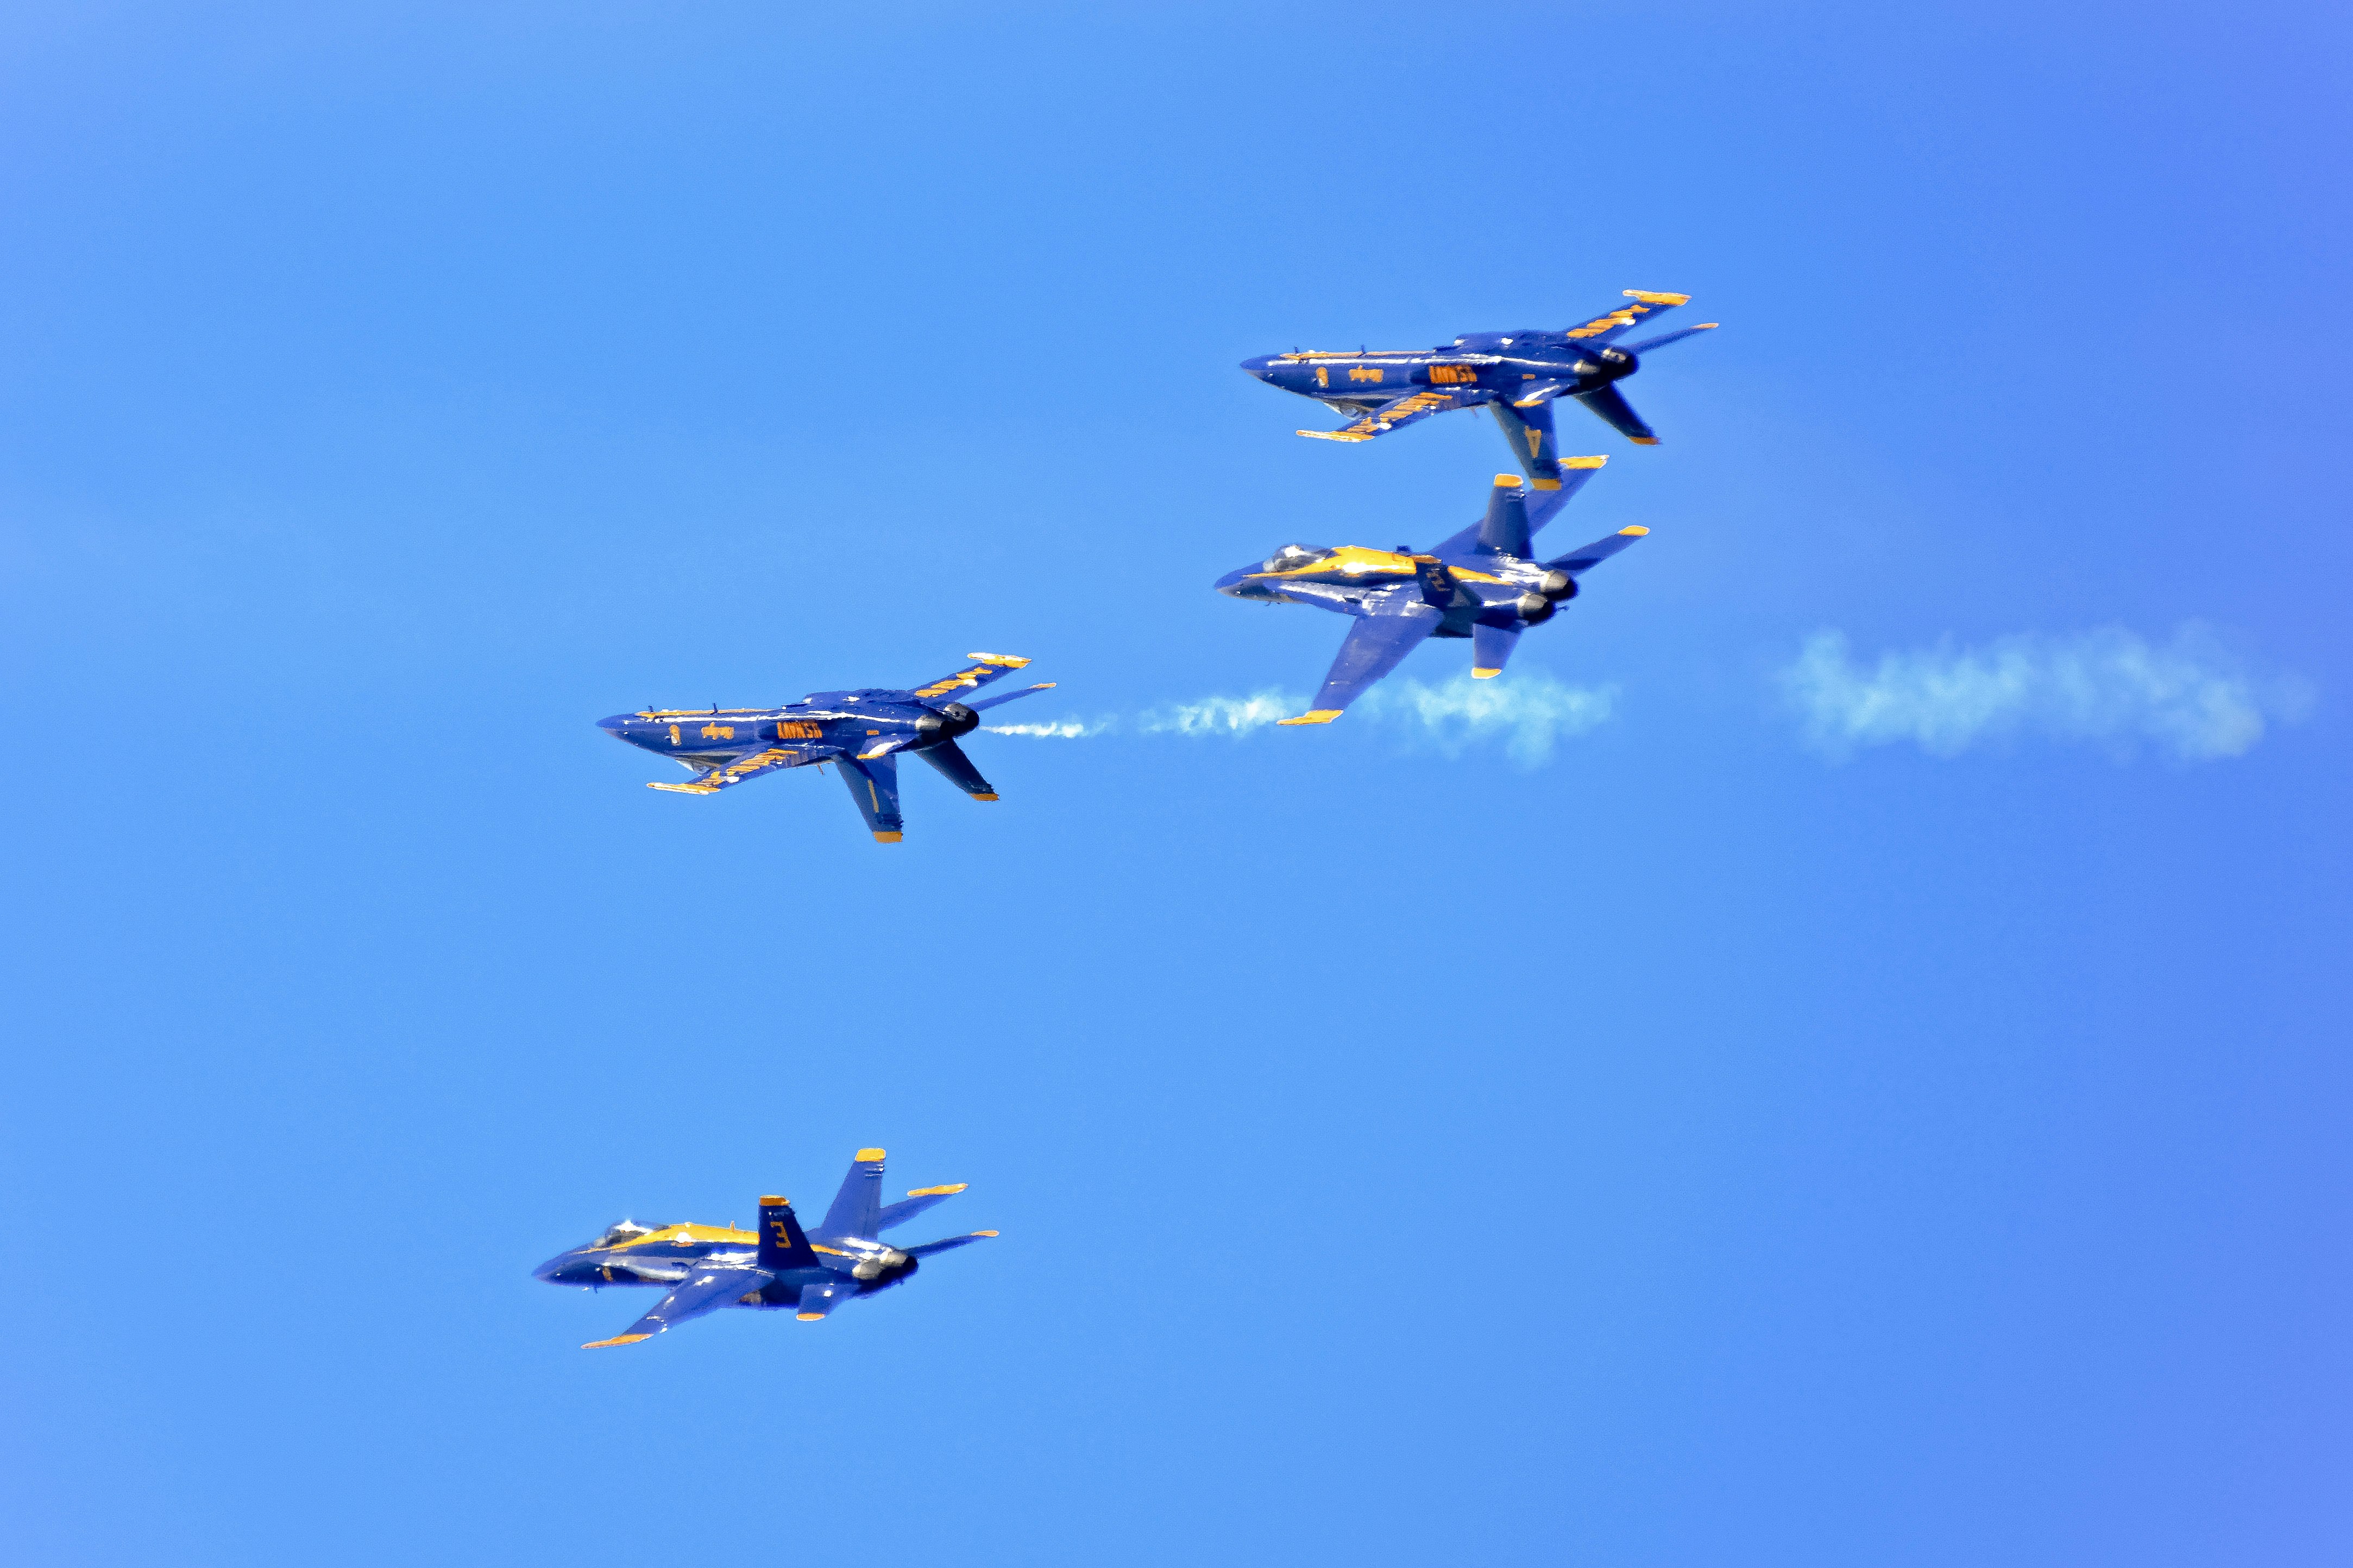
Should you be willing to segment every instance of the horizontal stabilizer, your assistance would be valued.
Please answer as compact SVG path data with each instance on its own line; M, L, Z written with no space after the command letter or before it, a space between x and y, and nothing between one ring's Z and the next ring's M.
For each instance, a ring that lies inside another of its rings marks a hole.
M878 1233L905 1223L966 1189L966 1184L955 1184L913 1191L906 1199L885 1206L880 1210L875 1223Z
M964 704L976 711L985 710L1038 692L1052 689L1057 683L1044 682L1009 692L992 696L985 700Z
M999 1234L994 1230L985 1230L916 1246L905 1249L910 1256L919 1258L963 1247L980 1239L995 1238Z
M1639 526L1630 526L1555 560L1546 563L1548 567L1577 575L1621 551L1648 534L1649 529Z
M838 1274L823 1281L807 1284L802 1289L798 1300L797 1316L801 1321L819 1321L859 1293L859 1283L848 1274Z
M1576 395L1576 400L1637 444L1656 445L1660 442L1650 426L1633 411L1616 384L1611 384L1593 392Z
M1715 330L1719 323L1711 322L1701 324L1660 335L1639 342L1623 345L1625 352L1639 355L1708 331Z
M1531 408L1559 395L1576 383L1570 381L1555 379L1525 383L1511 394L1508 400L1514 407Z
M1473 679L1491 679L1502 673L1514 649L1522 630L1519 626L1499 626L1479 624L1472 628Z
M981 774L955 741L949 740L912 753L929 764L975 800L993 803L999 798L993 787Z

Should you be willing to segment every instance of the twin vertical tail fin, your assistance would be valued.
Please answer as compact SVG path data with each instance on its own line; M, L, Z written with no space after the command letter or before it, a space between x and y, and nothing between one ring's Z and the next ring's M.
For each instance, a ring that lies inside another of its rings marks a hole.
M761 1269L773 1271L819 1267L819 1262L786 1197L768 1195L760 1198L759 1232L757 1265Z
M1560 488L1559 447L1556 432L1552 400L1546 399L1524 408L1502 400L1489 405L1515 457L1535 489L1543 491Z

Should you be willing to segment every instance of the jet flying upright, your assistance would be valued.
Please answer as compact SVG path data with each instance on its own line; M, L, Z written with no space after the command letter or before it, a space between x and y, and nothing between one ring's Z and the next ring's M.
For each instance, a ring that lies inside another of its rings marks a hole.
M886 1151L870 1147L856 1152L852 1166L821 1223L806 1233L787 1198L773 1195L760 1197L758 1228L749 1232L726 1226L618 1222L594 1240L552 1258L533 1272L546 1282L597 1289L608 1285L666 1288L663 1299L622 1333L582 1347L606 1348L634 1343L720 1308L792 1309L800 1321L820 1321L849 1300L871 1295L913 1277L922 1259L998 1234L987 1229L902 1248L883 1244L879 1236L966 1189L964 1183L920 1188L887 1206L880 1201Z
M641 710L600 720L599 727L628 743L670 758L694 771L694 777L683 783L651 783L649 789L708 795L758 776L799 766L834 762L876 841L897 844L903 837L897 763L901 752L919 756L975 800L992 803L1000 798L955 742L978 726L981 711L1054 686L1046 682L969 703L948 700L997 680L1030 662L1018 657L974 652L965 667L915 689L862 689L813 693L801 701L775 708Z
M1311 711L1279 721L1285 726L1330 722L1429 637L1471 639L1474 678L1492 678L1502 673L1523 630L1552 618L1558 605L1577 595L1581 574L1649 533L1646 528L1632 525L1549 562L1534 560L1532 537L1607 460L1599 456L1565 458L1561 481L1549 491L1510 474L1495 475L1485 517L1423 553L1351 545L1325 548L1290 543L1262 563L1228 574L1213 585L1223 594L1262 603L1306 603L1355 618Z
M1712 321L1626 343L1618 341L1639 322L1688 302L1688 295L1629 289L1626 304L1564 330L1530 329L1471 333L1428 351L1297 351L1245 360L1240 368L1271 385L1318 400L1356 417L1338 431L1299 430L1302 437L1353 443L1366 441L1436 414L1480 405L1490 407L1519 462L1537 489L1561 483L1560 452L1551 405L1558 397L1572 397L1638 445L1657 445L1659 437L1626 401L1617 384L1639 371L1642 354L1715 327Z

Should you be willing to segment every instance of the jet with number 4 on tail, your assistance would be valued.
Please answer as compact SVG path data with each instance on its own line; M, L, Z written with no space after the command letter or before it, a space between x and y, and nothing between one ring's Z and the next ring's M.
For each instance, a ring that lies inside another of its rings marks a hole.
M1273 386L1318 400L1355 417L1338 431L1298 430L1298 436L1357 444L1454 408L1490 407L1529 479L1542 490L1564 480L1552 405L1561 397L1573 398L1638 445L1657 445L1659 437L1628 404L1618 384L1641 369L1641 355L1715 327L1712 321L1626 343L1619 341L1637 324L1689 301L1687 295L1628 289L1624 305L1563 330L1529 329L1468 334L1428 351L1297 351L1246 360L1240 368Z
M871 1148L857 1151L850 1170L821 1222L805 1230L787 1198L763 1195L755 1231L702 1225L649 1225L624 1219L588 1243L552 1258L533 1272L543 1281L587 1289L618 1286L663 1288L662 1300L620 1334L582 1347L605 1348L638 1342L723 1307L793 1310L800 1321L821 1321L842 1305L902 1283L915 1274L922 1259L997 1235L994 1230L977 1231L902 1248L882 1243L881 1235L966 1189L964 1183L916 1189L896 1203L881 1203L885 1150Z
M897 758L903 753L919 757L976 801L996 802L999 797L956 742L977 727L981 711L1053 687L1050 681L970 702L954 700L1027 666L1028 658L975 652L963 668L915 689L863 689L814 693L799 702L775 708L641 710L599 720L599 727L624 742L679 762L695 773L686 783L650 783L650 789L709 795L765 774L812 764L835 763L875 840L896 844L903 837Z
M1496 475L1484 517L1426 552L1290 544L1259 564L1227 574L1213 585L1221 593L1259 603L1304 603L1349 616L1354 622L1310 712L1279 721L1285 725L1328 723L1430 637L1470 639L1475 679L1501 675L1524 630L1552 618L1559 605L1577 596L1580 575L1649 533L1633 525L1555 559L1535 560L1533 537L1607 459L1582 456L1562 461L1563 480L1553 489L1540 489L1514 475Z

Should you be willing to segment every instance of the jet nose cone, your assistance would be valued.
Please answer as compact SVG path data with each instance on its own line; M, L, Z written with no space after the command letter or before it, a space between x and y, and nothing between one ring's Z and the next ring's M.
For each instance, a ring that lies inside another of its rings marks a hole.
M1240 362L1240 368L1249 374L1263 380L1271 374L1274 364L1274 356L1259 356Z
M1231 594L1236 591L1250 574L1251 568L1242 568L1229 572L1217 579L1213 585L1218 592Z
M634 715L626 713L614 715L596 721L598 727L609 734L620 736L628 724L634 719Z
M566 1254L549 1259L533 1269L533 1277L543 1281L554 1282L562 1272L571 1255Z

